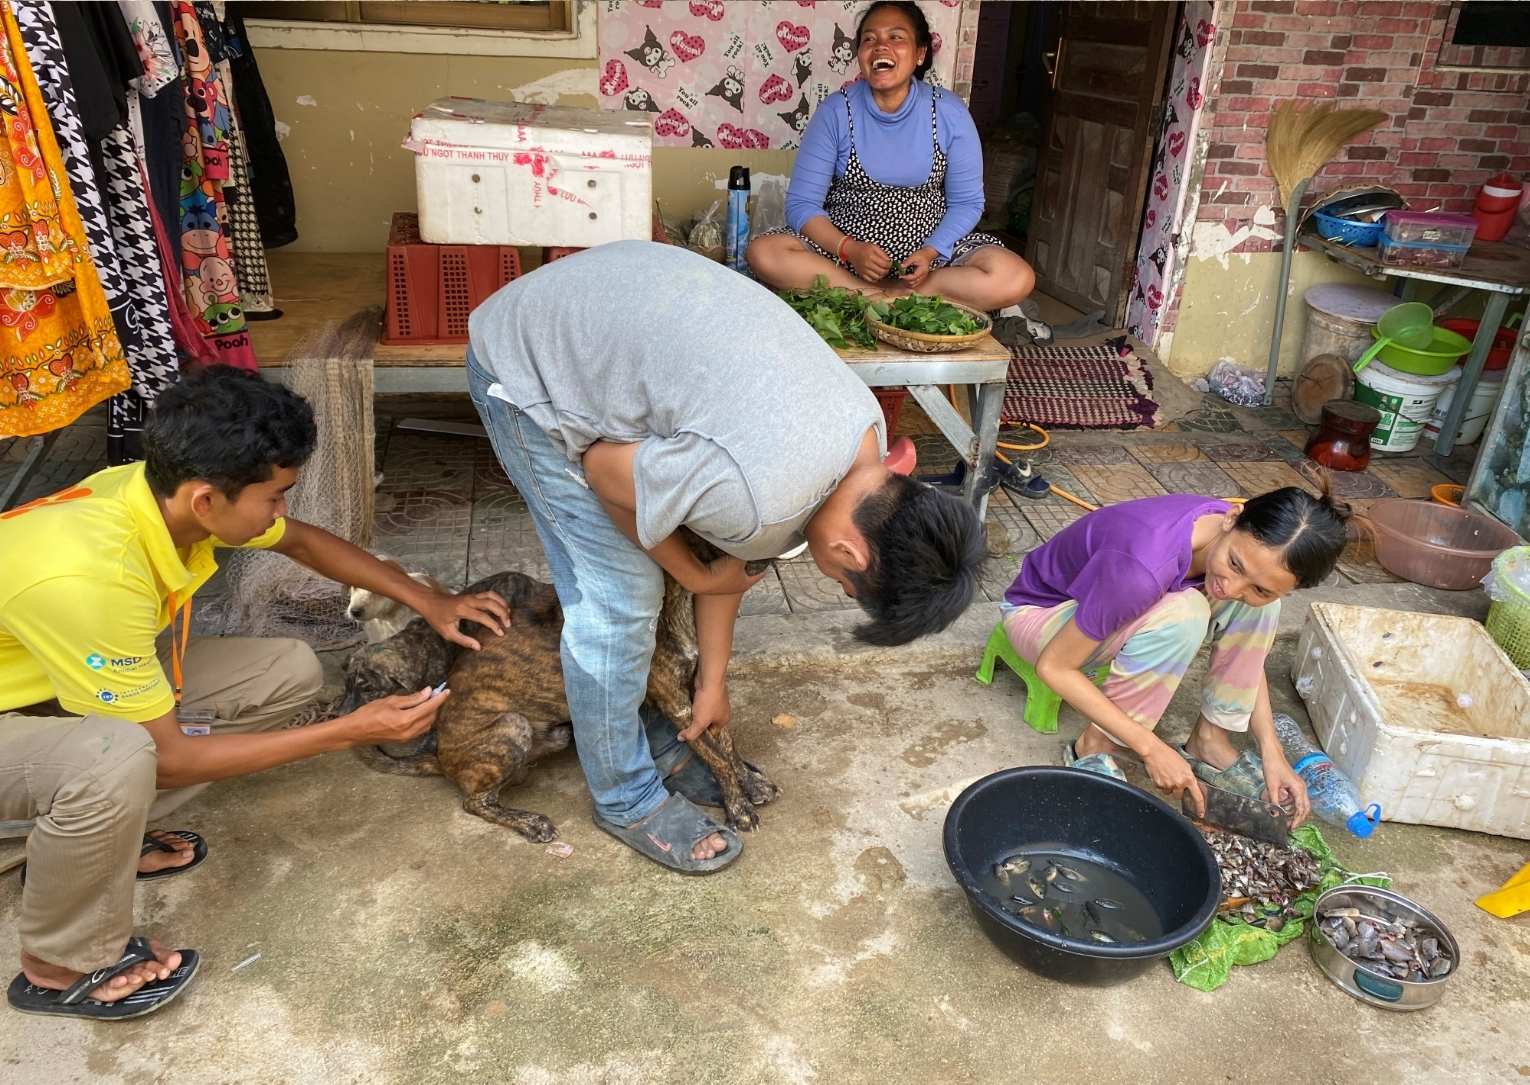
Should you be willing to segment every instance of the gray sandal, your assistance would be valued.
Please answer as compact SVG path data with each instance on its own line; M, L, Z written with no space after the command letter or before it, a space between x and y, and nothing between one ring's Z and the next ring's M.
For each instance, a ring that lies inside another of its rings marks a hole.
M1091 772L1127 783L1125 774L1114 757L1107 753L1092 754L1081 757L1076 754L1076 743L1070 743L1064 746L1062 753L1062 762L1064 766Z
M653 812L630 826L622 826L595 815L595 825L658 864L685 874L709 874L735 862L741 852L741 840L730 828L718 825L682 794L670 793L664 802ZM697 842L714 833L722 835L727 843L726 850L710 859L700 860L692 857L691 850Z
M1253 798L1263 798L1267 788L1262 762L1258 755L1250 750L1240 751L1236 760L1226 768L1220 770L1188 753L1182 743L1178 749L1191 765L1194 772L1202 780L1226 791Z

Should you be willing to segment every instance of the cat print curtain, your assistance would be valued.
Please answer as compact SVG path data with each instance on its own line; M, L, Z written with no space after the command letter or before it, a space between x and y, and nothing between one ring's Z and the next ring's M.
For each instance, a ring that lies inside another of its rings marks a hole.
M603 108L652 113L656 145L739 149L796 148L813 110L825 97L858 77L853 33L868 0L765 0L729 4L722 0L605 0L599 11L600 70L599 91ZM921 6L931 26L935 63L926 78L932 85L951 86L961 0L924 0Z

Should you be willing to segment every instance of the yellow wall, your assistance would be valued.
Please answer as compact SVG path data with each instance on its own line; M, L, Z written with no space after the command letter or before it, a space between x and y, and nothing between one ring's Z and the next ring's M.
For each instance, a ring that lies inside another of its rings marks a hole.
M573 72L595 73L594 60L427 55L266 48L258 51L259 65L279 124L290 126L282 142L296 193L299 235L295 250L350 252L382 251L392 212L416 207L413 155L401 148L413 112L437 98L452 95L509 100L513 89ZM787 151L754 152L657 148L654 155L654 189L670 221L690 217L722 196L714 184L734 164L746 164L757 174L789 174L793 155ZM556 104L586 108L598 106L594 94L564 94Z
M1281 260L1280 252L1226 255L1226 267L1214 256L1202 259L1193 248L1187 267L1175 331L1165 359L1172 372L1186 379L1206 374L1223 356L1264 372L1273 328ZM1376 284L1314 252L1298 252L1294 258L1281 346L1280 374L1290 376L1300 369L1307 311L1301 295L1309 286L1334 281Z

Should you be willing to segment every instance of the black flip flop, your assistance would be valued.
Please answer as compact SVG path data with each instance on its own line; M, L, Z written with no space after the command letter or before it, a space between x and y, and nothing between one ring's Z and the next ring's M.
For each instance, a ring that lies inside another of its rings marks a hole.
M197 833L187 830L176 831L161 831L163 835L178 838L193 844L193 859L188 863L151 872L137 874L136 879L142 881L177 875L193 869L204 861L207 855L206 841ZM140 853L140 857L154 850L172 852L178 850L172 846L156 839L152 835L146 834Z
M161 870L147 873L139 873L135 876L138 881L151 880L183 873L201 864L207 856L207 848L205 840L197 833L187 830L161 831L164 835L176 837L193 844L193 857L191 861L180 866L165 868ZM173 846L158 840L146 833L140 852L140 857L154 850L169 852L177 850ZM24 886L26 879L26 863L19 867L21 882Z
M182 962L169 978L149 983L121 999L111 1002L104 1002L87 997L94 988L137 964L155 960L147 939L135 935L128 942L122 958L115 964L82 977L64 991L38 987L29 982L24 973L18 974L8 987L8 1002L19 1012L41 1015L77 1017L104 1021L128 1019L146 1015L164 1007L184 991L197 971L200 961L198 952L181 948Z

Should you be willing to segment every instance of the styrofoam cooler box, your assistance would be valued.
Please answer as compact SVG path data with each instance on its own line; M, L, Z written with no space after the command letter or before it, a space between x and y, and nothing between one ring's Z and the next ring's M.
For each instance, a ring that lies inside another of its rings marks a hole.
M1530 840L1530 685L1478 622L1467 618L1395 611L1328 603L1314 603L1302 633L1291 673L1326 753L1352 779L1365 803L1379 802L1387 821L1438 825Z
M438 100L414 116L405 148L415 153L419 227L423 240L429 243L589 247L620 239L646 239L652 237L651 123L630 114L454 97Z

